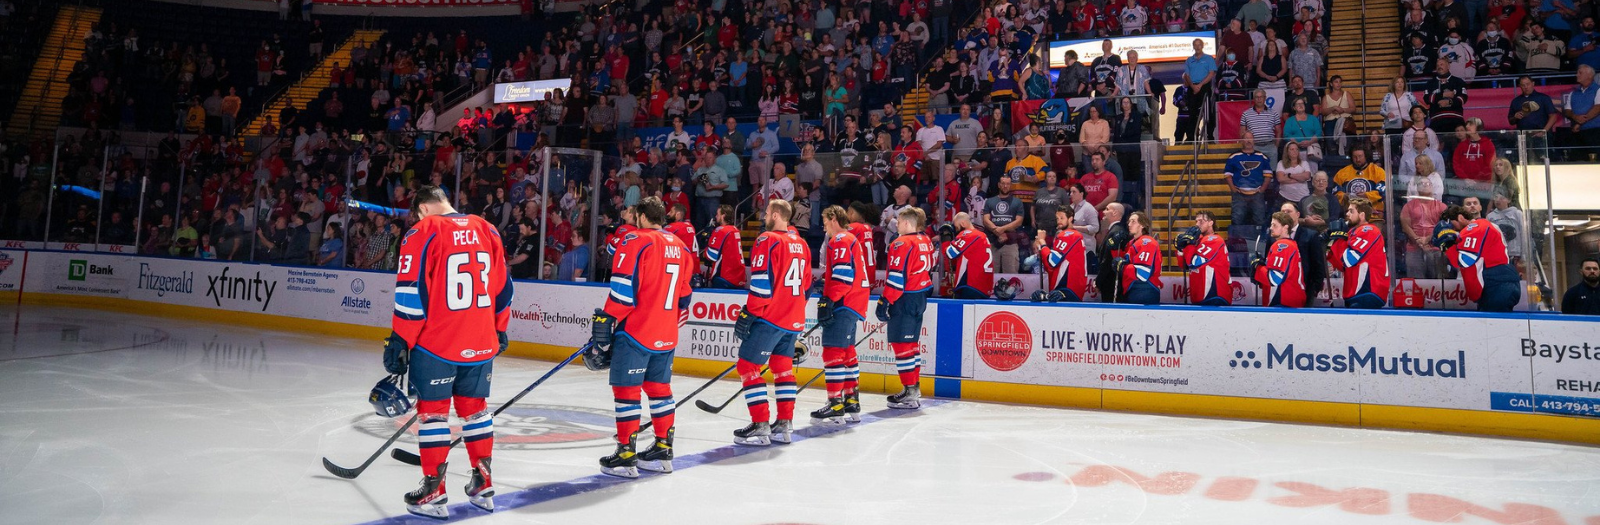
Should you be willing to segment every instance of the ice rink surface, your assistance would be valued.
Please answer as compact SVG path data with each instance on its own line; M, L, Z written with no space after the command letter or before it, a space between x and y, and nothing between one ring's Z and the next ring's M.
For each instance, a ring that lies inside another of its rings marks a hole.
M678 409L678 472L627 481L598 475L597 458L612 452L612 398L603 374L568 366L496 421L495 478L501 510L491 516L466 505L461 492L469 473L464 449L454 449L448 481L454 521L481 523L977 524L1086 523L1240 524L1497 523L1600 525L1600 449L1558 444L1416 433L935 401L919 412L887 411L881 395L863 395L868 421L841 430L800 423L802 440L769 448L734 447L730 433L748 420L740 403L715 416L683 403ZM332 477L319 464L323 456L345 466L357 466L397 427L371 413L364 396L383 373L378 342L91 310L0 306L0 490L0 524L219 524L437 523L405 515L400 495L416 487L420 470L385 457L353 482ZM502 358L495 363L493 408L550 368L551 363ZM733 381L711 386L700 398L718 404L737 390ZM820 381L801 395L801 417L824 400ZM679 398L704 382L703 378L681 377L673 382Z

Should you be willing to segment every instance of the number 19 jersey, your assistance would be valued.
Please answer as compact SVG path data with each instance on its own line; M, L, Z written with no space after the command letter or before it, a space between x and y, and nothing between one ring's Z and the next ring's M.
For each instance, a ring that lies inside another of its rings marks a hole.
M693 267L693 256L677 237L658 229L650 230L640 229L623 238L613 259L609 294L604 311L618 319L617 331L620 337L632 339L642 347L654 353L674 350L679 341L680 313L687 311L691 290L689 283Z
M745 310L751 315L768 322L781 330L797 332L804 328L806 304L812 284L811 259L809 247L799 235L791 231L768 231L758 237L751 254L749 294Z

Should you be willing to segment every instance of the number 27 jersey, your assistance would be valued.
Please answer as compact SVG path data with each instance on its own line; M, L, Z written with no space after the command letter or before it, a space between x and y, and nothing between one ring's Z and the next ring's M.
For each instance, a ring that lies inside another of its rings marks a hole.
M751 315L768 322L781 330L797 332L804 328L806 304L812 284L810 249L805 241L792 231L776 232L764 232L757 240L751 254L749 294L745 310Z

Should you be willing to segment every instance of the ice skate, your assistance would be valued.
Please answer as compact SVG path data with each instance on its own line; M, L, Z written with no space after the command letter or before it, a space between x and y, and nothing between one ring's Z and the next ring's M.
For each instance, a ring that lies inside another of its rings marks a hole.
M770 430L770 440L777 443L788 444L792 443L792 439L793 425L791 420L784 419L780 419L771 425Z
M448 501L443 482L447 467L447 463L440 463L435 476L424 476L420 486L415 490L405 495L404 499L408 512L420 516L442 520L449 518L449 512L446 506Z
M491 458L484 458L479 461L479 466L473 470L471 479L465 490L470 503L488 512L493 512L495 508L493 498L495 491L492 482L490 468Z
M635 452L635 444L637 437L637 432L630 435L625 443L619 443L616 450L612 455L604 457L599 460L602 467L602 473L609 475L626 478L635 478L639 476L637 467L638 458Z
M815 421L819 423L834 425L840 425L845 424L846 413L845 398L840 397L836 398L830 398L824 406L810 413L810 417Z
M751 446L769 446L771 442L770 436L771 432L771 428L769 424L765 422L756 422L734 432L735 438L735 444Z
M902 392L889 396L887 401L890 408L899 409L920 409L920 391L917 387L911 386L906 386Z
M653 444L645 451L638 455L638 468L649 471L663 473L669 473L673 472L672 460L674 456L673 447L675 428L669 429L665 438L658 436Z

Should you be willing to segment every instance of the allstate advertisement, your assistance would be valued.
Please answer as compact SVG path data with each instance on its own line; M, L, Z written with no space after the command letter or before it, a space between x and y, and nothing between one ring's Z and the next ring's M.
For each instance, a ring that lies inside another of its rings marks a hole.
M971 336L964 352L974 379L1013 383L1261 398L1483 410L1491 409L1490 391L1525 391L1531 368L1518 349L1529 332L1528 320L1476 318L1469 322L1442 322L1439 317L1404 315L1336 315L1257 310L1245 311L1180 307L1130 308L974 305L965 325Z

